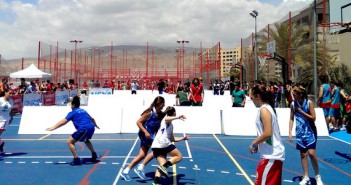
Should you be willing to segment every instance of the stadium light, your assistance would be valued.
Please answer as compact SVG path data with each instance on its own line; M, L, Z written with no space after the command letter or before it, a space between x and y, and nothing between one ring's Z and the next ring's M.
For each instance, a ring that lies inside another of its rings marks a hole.
M255 57L254 63L255 61L254 70L255 80L257 80L258 71L257 60L257 20L258 12L255 10L253 10L250 14L255 20L255 33L254 37L255 35L254 42L254 56L255 54L254 59Z

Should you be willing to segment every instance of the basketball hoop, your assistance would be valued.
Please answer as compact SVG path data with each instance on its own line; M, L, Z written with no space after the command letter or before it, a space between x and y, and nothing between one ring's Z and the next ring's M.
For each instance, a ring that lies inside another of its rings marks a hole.
M318 33L322 34L323 36L323 42L325 42L328 44L335 44L340 43L339 34L339 33L342 29L343 28L342 24L337 22L338 23L322 23L318 25Z
M234 67L233 65L229 64L230 65L226 65L225 68L226 73L230 73L231 68Z
M260 64L261 67L264 66L265 63L268 57L269 58L272 56L269 54L259 54L258 57Z

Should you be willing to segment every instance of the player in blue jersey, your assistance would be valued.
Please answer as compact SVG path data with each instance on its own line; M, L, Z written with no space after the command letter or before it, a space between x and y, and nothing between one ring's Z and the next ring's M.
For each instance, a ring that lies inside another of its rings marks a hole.
M98 125L96 123L95 119L88 114L85 110L80 108L80 99L78 96L74 96L72 101L71 104L72 111L68 113L68 115L63 119L53 126L46 129L48 131L52 131L64 125L70 121L72 121L76 130L69 138L67 141L69 148L72 153L74 158L72 162L69 164L74 165L80 165L81 161L78 155L75 147L75 143L79 141L84 142L92 154L91 161L96 163L97 155L90 140L92 137L94 133L95 129L95 127L99 129Z
M299 184L302 185L308 184L310 180L309 176L308 165L308 160L307 156L309 156L315 173L315 179L317 185L323 185L323 183L319 171L318 162L316 154L317 132L316 128L315 123L316 116L313 102L307 99L307 94L304 89L299 87L295 87L293 91L294 100L291 106L291 110L289 124L289 140L292 141L292 130L294 122L294 117L296 124L296 141L297 139L296 149L300 151L301 162L304 174L303 178Z
M161 96L157 96L154 100L150 107L145 110L141 115L137 122L138 128L139 126L139 131L138 135L140 140L140 150L138 156L136 156L126 168L122 171L121 176L125 181L130 181L132 180L129 175L129 171L143 159L144 159L143 163L137 167L134 171L141 179L147 179L143 171L145 165L153 159L153 153L151 152L147 154L152 144L154 138L161 124L162 119L164 118L168 110L166 109L164 113L162 110L165 105L165 99Z

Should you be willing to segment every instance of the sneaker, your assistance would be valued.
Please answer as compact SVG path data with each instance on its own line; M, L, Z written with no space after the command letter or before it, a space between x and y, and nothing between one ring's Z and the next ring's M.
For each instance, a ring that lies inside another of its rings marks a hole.
M134 170L134 171L140 178L144 180L147 179L147 178L144 173L143 170L135 169Z
M129 175L130 174L124 173L122 171L121 176L125 181L131 181L132 180Z
M81 165L82 163L81 159L78 157L79 158L74 158L72 162L71 161L70 165Z
M92 153L91 162L96 162L96 160L98 157L96 153L97 152L94 152Z
M323 185L323 183L320 175L316 175L315 177L316 183L316 185Z
M162 184L158 184L153 182L152 185L160 185Z
M167 170L168 169L163 166L159 166L157 167L158 169L161 173L163 175L167 177L169 177L169 175Z
M309 184L310 180L310 178L306 176L304 176L300 182L299 185L305 185Z
M345 125L341 125L343 126L339 129L342 131L346 130L346 126Z
M0 153L3 153L5 142L3 140L2 143L0 145Z

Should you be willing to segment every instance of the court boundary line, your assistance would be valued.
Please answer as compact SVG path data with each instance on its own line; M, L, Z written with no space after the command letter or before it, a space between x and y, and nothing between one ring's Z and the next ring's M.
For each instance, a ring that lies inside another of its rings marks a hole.
M138 136L135 140L135 141L132 147L123 163L122 166L119 171L113 183L113 185L116 185L120 178L121 174L122 171L124 166L126 165L127 161L135 147L136 144L139 139L139 138Z
M334 139L342 142L346 144L351 145L351 143L348 142L340 139L338 138L332 137L334 136L328 136ZM318 140L319 140L319 139L318 138Z
M190 150L190 146L189 145L188 140L186 140L185 143L188 154L189 158L192 158L192 154ZM184 134L183 132L184 138L186 136L185 132ZM183 158L184 158L184 157L183 156Z
M229 157L234 163L236 166L241 172L247 180L251 185L254 185L253 181L251 179L243 169L240 165L231 154L218 138L215 134L212 134L213 136L217 141L222 148Z

